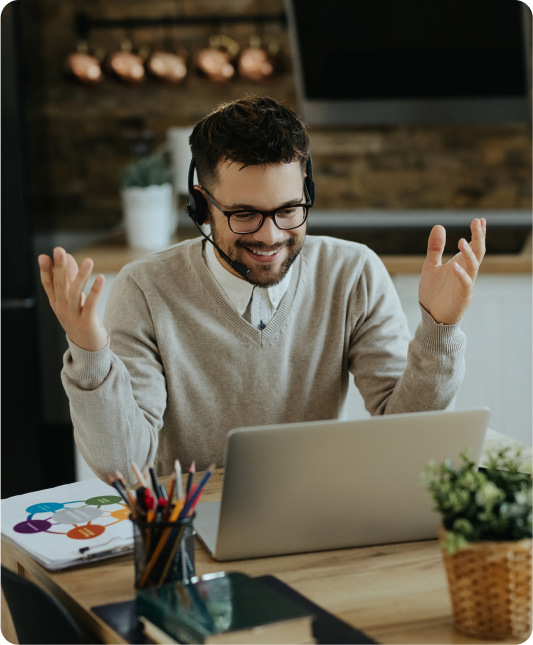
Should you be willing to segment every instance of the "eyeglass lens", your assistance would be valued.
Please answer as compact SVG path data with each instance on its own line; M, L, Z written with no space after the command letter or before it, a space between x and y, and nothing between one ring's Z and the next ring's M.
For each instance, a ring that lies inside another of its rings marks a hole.
M232 231L236 233L248 233L253 232L259 228L263 217L261 213L252 211L250 212L242 212L231 215L229 222ZM290 229L299 227L304 223L307 209L303 206L295 206L277 211L274 216L275 222L280 229Z

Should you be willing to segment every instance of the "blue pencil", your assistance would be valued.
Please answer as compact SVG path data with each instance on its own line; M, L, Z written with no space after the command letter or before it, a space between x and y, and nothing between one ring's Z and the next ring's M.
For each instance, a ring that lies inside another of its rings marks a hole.
M212 464L206 471L203 476L199 483L197 488L187 501L180 514L178 520L182 519L187 516L187 514L191 508L194 504L196 500L201 493L204 486L213 473L215 469L215 464Z

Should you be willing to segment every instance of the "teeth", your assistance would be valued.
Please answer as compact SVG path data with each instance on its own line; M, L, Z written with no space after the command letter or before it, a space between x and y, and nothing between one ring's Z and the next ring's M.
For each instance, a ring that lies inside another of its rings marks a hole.
M250 249L249 250L253 253L258 255L267 256L271 256L278 252L277 251L267 252L262 252Z

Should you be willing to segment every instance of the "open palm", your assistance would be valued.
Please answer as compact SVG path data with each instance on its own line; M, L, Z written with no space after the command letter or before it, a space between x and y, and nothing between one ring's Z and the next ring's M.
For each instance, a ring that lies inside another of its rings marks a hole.
M90 351L97 351L104 348L107 343L107 334L96 311L96 306L104 284L104 276L100 274L96 278L88 295L83 292L93 267L93 261L87 257L79 268L73 257L60 247L55 247L53 256L55 261L46 255L40 255L38 259L39 263L42 283L50 302L51 307L70 340L80 348Z
M485 252L486 220L476 218L471 225L472 239L469 244L464 238L459 241L459 253L453 257L450 261L443 265L442 260L446 237L445 228L439 225L434 227L429 236L427 256L423 268L419 288L419 302L433 318L436 322L444 324L454 324L460 321L471 301L476 277Z

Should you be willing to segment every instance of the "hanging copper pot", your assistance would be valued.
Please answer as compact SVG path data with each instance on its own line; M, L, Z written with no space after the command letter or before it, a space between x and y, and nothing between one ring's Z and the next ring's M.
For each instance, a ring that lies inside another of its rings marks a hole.
M250 39L250 45L242 50L238 63L238 73L242 78L256 82L263 82L269 80L275 74L275 57L279 49L279 45L273 41L266 47L261 47L261 40L259 36L255 35Z
M199 72L213 82L218 83L224 83L229 81L235 74L235 68L232 63L241 48L238 43L232 39L224 35L212 35L209 40L209 47L202 49L197 53L195 65Z
M84 84L99 84L104 78L101 67L101 60L95 56L89 54L89 47L87 42L83 41L77 44L77 51L68 55L65 61L65 70L67 74Z
M163 51L156 51L150 56L147 62L147 67L148 71L160 80L170 83L180 83L185 77L187 73L187 65L186 67L187 53L185 50L182 49L176 53Z
M108 65L114 74L123 81L129 84L138 84L145 80L145 74L144 61L142 57L132 52L132 42L128 39L124 39L121 44L121 50L113 53L108 60Z

